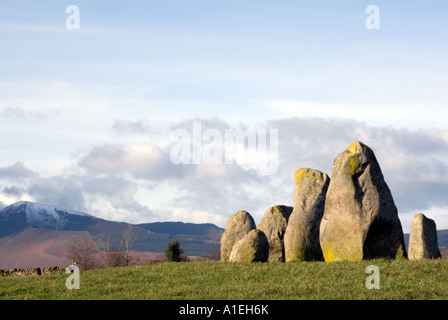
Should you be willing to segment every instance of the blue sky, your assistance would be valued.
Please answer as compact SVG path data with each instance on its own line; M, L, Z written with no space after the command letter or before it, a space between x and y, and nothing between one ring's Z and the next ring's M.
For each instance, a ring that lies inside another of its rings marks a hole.
M213 107L215 103L227 105L225 116L238 115L242 107L266 117L276 116L276 112L262 103L274 101L298 101L329 105L347 105L350 111L360 105L392 105L402 108L407 104L420 106L426 104L437 107L446 103L443 84L447 79L446 73L447 49L445 40L447 36L446 5L441 1L376 2L381 11L381 30L367 30L363 24L366 18L365 7L371 2L361 1L343 1L343 5L326 1L187 1L132 1L107 4L97 1L78 2L81 18L81 30L65 30L65 8L70 2L55 1L34 3L17 1L12 9L10 4L4 5L2 12L2 78L11 82L62 82L82 88L86 86L113 91L107 96L127 100L130 112L141 113L142 105L158 100L182 100L202 102L190 115L223 115L223 107ZM165 113L166 107L154 104L150 107L159 113ZM423 126L431 126L434 118L424 119ZM302 110L308 115L320 115L320 111ZM176 106L173 112L183 112L183 106ZM136 104L134 111L129 100ZM377 122L389 121L384 117ZM389 122L401 120L392 118Z
M82 209L106 218L131 221L174 220L216 223L223 227L229 215L241 209L250 210L258 220L271 203L292 204L291 180L296 169L312 165L331 174L332 159L353 141L362 139L382 156L386 179L396 192L396 201L406 226L413 212L420 211L440 217L440 224L448 228L448 201L441 196L448 189L439 176L448 173L444 147L448 145L448 19L448 4L444 1L164 1L26 1L2 2L0 16L0 143L3 155L0 160L0 201L6 205L23 198ZM214 169L203 167L178 169L160 162L169 151L171 129L191 123L197 118L216 128L240 126L279 129L281 152L286 144L289 149L280 154L281 170L273 177L258 177L244 169L229 167ZM127 155L109 170L94 170L100 153ZM380 30L367 30L365 7L374 3L380 10ZM66 30L67 5L77 5L80 10L80 30ZM155 163L140 179L133 165L141 165L142 158ZM404 187L421 182L435 192L422 192ZM431 171L429 175L410 178L403 168L424 172ZM421 193L426 193L421 204L407 205ZM308 133L290 125L291 121L309 129ZM193 194L193 186L207 186ZM271 187L259 187L260 178ZM398 169L391 159L398 159L401 165ZM296 144L286 138L297 136ZM221 195L218 186L224 184L225 189ZM406 148L395 146L407 142ZM245 173L251 177L241 181ZM20 179L13 180L14 172ZM233 198L235 192L243 194Z

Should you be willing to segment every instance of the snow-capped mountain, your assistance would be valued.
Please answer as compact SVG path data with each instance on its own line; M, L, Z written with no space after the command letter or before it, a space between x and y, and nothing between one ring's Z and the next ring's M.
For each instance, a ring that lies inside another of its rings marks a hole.
M76 211L57 208L49 205L32 202L20 201L9 206L0 211L0 216L1 220L18 219L17 215L24 215L25 220L28 225L35 228L40 228L60 230L64 228L69 222L71 218L85 217L94 218L94 217L86 213Z
M0 269L6 268L66 265L70 262L67 257L68 248L74 243L88 239L94 240L100 250L106 250L106 245L120 249L123 245L123 234L132 226L133 241L132 250L146 254L163 253L167 244L174 236L181 242L184 250L194 256L199 256L212 251L219 246L221 235L224 230L212 224L197 224L178 222L156 222L131 225L125 222L112 221L96 217L86 213L64 209L45 204L21 201L0 210Z

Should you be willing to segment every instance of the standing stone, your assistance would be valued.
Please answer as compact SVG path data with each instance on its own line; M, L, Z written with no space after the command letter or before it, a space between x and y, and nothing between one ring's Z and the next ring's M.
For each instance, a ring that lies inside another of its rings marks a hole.
M221 238L221 261L229 261L230 254L234 245L241 239L245 236L252 230L256 228L256 226L253 218L247 211L241 210L234 214L230 217L227 223L226 228Z
M284 239L285 253L285 262L298 261L308 261L323 260L323 256L319 240L319 230L322 217L324 213L326 195L330 180L327 174L313 169L304 168L296 171L295 176L294 208L289 220Z
M327 193L324 215L321 222L320 231L320 241L325 261L330 262L343 260L356 261L373 258L406 258L406 253L402 229L395 204L391 193L383 177L380 167L372 150L360 142L353 142L350 147L335 158L333 165L331 180Z
M251 231L247 235L236 243L233 248L230 255L229 261L234 262L266 262L268 259L269 251L269 247L268 240L266 236L262 230L255 229Z
M268 209L268 211L264 214L257 227L259 230L263 231L267 238L269 246L269 253L268 262L285 262L284 251L284 237L290 215L293 209L293 207L286 206L282 205L277 205L279 206L274 206Z
M425 259L431 259L440 258L441 256L440 250L438 245L436 225L434 220L427 218L423 213L419 213L414 215L412 223L410 232L409 245L408 256L410 260Z

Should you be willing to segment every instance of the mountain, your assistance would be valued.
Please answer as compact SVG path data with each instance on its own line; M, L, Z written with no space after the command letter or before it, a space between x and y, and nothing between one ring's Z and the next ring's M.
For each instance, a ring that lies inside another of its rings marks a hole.
M221 237L223 229L216 227L216 225L208 223L209 224L200 224L177 222L157 222L153 223L138 224L137 226L149 231L157 233L161 233L173 235L178 235L180 234L202 236L209 236L213 238Z
M88 225L94 223L96 218L88 214L80 212L56 208L48 205L24 201L19 201L5 208L0 211L0 237L17 232L27 227L60 230L82 229L82 225Z
M71 263L66 256L71 243L88 239L93 239L101 250L105 250L106 243L113 247L118 248L122 247L123 234L130 224L123 222L118 222L101 219L87 213L59 208L45 204L24 201L20 201L0 210L0 269L15 268L55 266L67 265ZM157 222L132 225L134 237L131 249L139 256L152 256L156 253L163 253L167 243L176 237L185 253L190 256L201 256L214 251L219 248L221 235L224 230L212 224L198 224L178 222Z

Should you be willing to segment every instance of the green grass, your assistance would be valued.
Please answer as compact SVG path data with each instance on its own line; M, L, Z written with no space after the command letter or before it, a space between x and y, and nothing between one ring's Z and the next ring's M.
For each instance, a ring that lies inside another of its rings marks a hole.
M25 277L21 278L0 278L0 299L130 299L237 300L336 299L448 299L448 259L417 261L370 260L355 263L351 262L330 263L318 262L284 263L232 263L210 262L159 263L142 266L80 271L80 289L68 290L64 285L69 274ZM380 289L366 289L365 282L369 275L365 272L367 265L377 265L380 271Z

